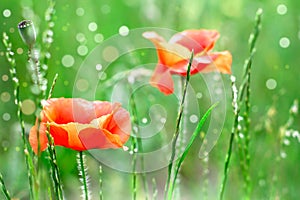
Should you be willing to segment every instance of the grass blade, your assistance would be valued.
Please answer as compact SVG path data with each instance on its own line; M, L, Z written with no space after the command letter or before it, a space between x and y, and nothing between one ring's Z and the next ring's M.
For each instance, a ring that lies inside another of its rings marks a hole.
M188 143L184 151L180 157L177 163L175 168L173 180L170 186L170 188L168 192L168 198L169 200L172 199L173 189L174 191L176 179L180 168L190 149L193 143L197 137L200 133L200 131L202 128L205 122L212 111L217 105L219 103L215 103L208 109L199 122Z
M8 191L6 188L5 183L3 179L1 172L0 175L0 183L2 191L7 200L10 200L11 199Z

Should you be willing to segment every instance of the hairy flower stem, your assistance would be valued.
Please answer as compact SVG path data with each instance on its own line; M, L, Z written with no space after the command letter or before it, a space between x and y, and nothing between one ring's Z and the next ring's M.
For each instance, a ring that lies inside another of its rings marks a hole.
M101 200L105 199L103 197L103 182L102 178L103 172L102 167L103 166L99 165L99 199Z
M232 102L234 113L234 119L233 128L232 128L230 137L228 151L225 159L225 163L222 182L221 187L219 198L221 200L223 199L225 188L227 182L229 167L231 157L232 153L233 144L234 138L236 134L238 123L238 118L240 110L237 103L237 91L238 93L235 83L235 79L232 75L231 79L232 83L232 94L233 104Z
M248 59L245 61L243 81L238 91L235 84L235 79L236 78L232 77L232 92L234 115L234 121L233 126L230 137L228 150L225 161L223 180L221 186L220 194L219 199L223 199L229 168L230 160L232 152L234 137L236 137L238 143L240 159L241 159L241 167L243 174L244 179L244 183L245 199L250 199L251 188L250 183L250 173L249 175L250 161L249 147L250 139L249 131L250 125L250 120L249 116L250 110L250 79L252 62L253 56L255 52L255 46L261 27L261 18L263 11L262 9L258 9L256 13L256 21L254 29L249 38L250 55ZM245 123L242 129L239 120L241 108L245 104L245 111L243 116ZM243 142L239 135L241 133L247 139ZM246 90L245 99L244 98L244 94ZM243 129L243 134L241 132Z
M50 161L51 168L51 172L55 194L56 195L56 199L59 200L63 199L62 184L60 177L59 168L57 164L56 152L54 146L54 142L53 138L50 134L49 131L50 127L48 127L47 136L49 142L48 145L48 150Z
M171 178L172 174L173 164L175 158L176 150L176 145L179 134L179 130L183 113L184 104L186 95L187 88L190 78L190 71L194 54L194 51L192 51L190 59L188 64L187 71L187 75L183 90L183 93L179 109L176 121L176 125L174 134L172 139L172 143L171 156L169 161L168 170L168 174L166 183L165 188L165 200L169 193L170 187Z
M137 154L139 152L141 153L140 156L141 167L142 173L142 179L145 195L145 200L148 200L148 184L146 178L145 168L144 163L143 148L142 139L140 135L139 134L139 125L137 107L134 99L134 93L130 87L131 98L130 99L130 104L132 111L132 120L135 127L134 129L133 127L133 131L135 138L135 148L132 148L134 149L133 154ZM137 167L134 167L135 169L133 172L134 174ZM135 164L136 166L137 161L136 161L132 164ZM135 190L136 190L136 188L132 188ZM135 152L135 149L136 149L137 152ZM136 160L136 157L135 158Z
M10 65L10 69L9 72L14 85L14 102L17 106L17 114L19 121L19 122L21 129L21 135L23 143L24 152L27 169L27 172L29 181L30 195L32 199L37 199L38 197L38 184L36 181L36 175L33 163L33 160L31 156L31 150L29 153L28 142L26 136L25 130L25 126L21 109L22 109L22 107L19 95L19 80L17 76L16 65L15 58L13 57L14 53L12 50L12 44L10 43L8 35L4 32L3 35L3 43L6 49L6 58Z
M83 185L83 199L88 200L89 198L89 193L87 179L85 163L84 164L85 160L85 159L82 151L79 151L78 156L78 161L81 178L81 181Z

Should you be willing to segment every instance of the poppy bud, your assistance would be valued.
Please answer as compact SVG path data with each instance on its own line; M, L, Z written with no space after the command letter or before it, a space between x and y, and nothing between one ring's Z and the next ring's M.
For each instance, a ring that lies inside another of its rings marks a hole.
M18 29L21 37L24 43L28 45L31 48L35 42L36 40L36 33L34 25L32 21L30 20L22 20L18 25Z

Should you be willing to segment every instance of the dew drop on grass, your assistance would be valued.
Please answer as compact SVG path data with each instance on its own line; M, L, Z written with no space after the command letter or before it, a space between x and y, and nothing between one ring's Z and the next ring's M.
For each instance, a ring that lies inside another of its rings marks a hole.
M68 67L72 67L73 66L75 61L73 57L74 56L68 55L64 55L62 58L61 63L62 61L63 66Z
M128 151L129 149L129 147L125 146L122 147L124 151Z
M243 133L239 133L239 138L243 139L244 138L244 134Z
M127 36L129 33L129 28L126 26L124 25L120 27L119 30L119 34L122 36Z
M195 114L191 115L189 119L191 123L195 123L199 120L198 119L197 115L193 115Z
M138 132L138 128L135 124L133 127L134 132Z
M7 18L11 16L11 11L9 9L5 9L3 12L3 16Z
M89 22L88 28L90 31L95 32L96 31L98 27L96 23L95 22L91 22L90 24Z
M290 141L288 139L284 139L283 142L283 144L287 146L290 145Z
M270 80L269 78L266 82L266 86L269 90L273 90L277 87L277 83L275 79L270 78Z
M280 47L284 48L288 48L290 44L290 42L289 38L285 37L281 37L283 38L280 38L279 43Z
M79 47L78 45L77 52L80 56L84 56L87 55L88 51L88 50L87 46L83 45L80 45Z
M85 12L86 11L82 8L77 8L76 11L76 15L79 16L83 16Z
M279 15L283 15L287 13L287 6L284 4L279 4L277 7L277 12Z
M242 121L244 118L242 116L238 116L238 121Z
M288 137L292 136L291 135L291 130L286 130L285 132L285 136Z
M8 121L12 118L11 117L9 113L4 113L2 116L2 117L4 121Z
M101 43L104 39L103 35L99 33L94 36L94 41L97 43Z

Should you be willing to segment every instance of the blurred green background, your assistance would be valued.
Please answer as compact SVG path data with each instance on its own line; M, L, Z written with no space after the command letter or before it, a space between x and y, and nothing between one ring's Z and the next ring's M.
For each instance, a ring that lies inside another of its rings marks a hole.
M55 97L73 97L75 87L83 93L76 93L76 96L85 97L84 92L90 90L88 80L78 79L78 70L86 58L93 49L112 37L137 28L157 27L180 31L187 29L216 29L222 34L216 45L215 50L229 50L233 56L232 70L239 85L242 77L244 60L249 56L248 37L253 29L255 14L258 8L262 8L264 11L261 31L256 45L257 49L253 63L251 81L251 131L252 139L250 144L251 162L252 199L299 199L300 159L300 119L298 115L290 128L293 136L283 138L280 131L289 118L289 110L295 99L299 99L300 69L300 2L293 0L265 0L222 0L201 1L195 0L176 1L156 0L102 0L98 1L86 0L76 0L70 1L62 0L56 2L53 18L53 42L49 49L50 56L47 77L50 85L56 72L59 76L53 95ZM0 170L12 196L21 199L28 199L29 191L18 120L16 116L17 109L13 102L13 84L9 75L9 64L6 59L4 45L0 42ZM33 123L35 107L30 89L31 81L27 68L27 48L18 35L17 24L24 19L32 19L37 30L37 48L43 51L45 44L42 40L42 33L48 28L44 17L49 1L25 0L1 0L0 11L1 37L3 31L8 34L12 43L17 65L17 74L20 81L20 93L24 108L24 115L27 131ZM224 163L233 117L231 106L230 81L226 74L223 78L226 91L227 114L223 131L207 162L197 158L200 142L196 142L182 168L180 190L182 199L216 199L220 187ZM80 184L77 177L76 152L57 146L58 160L64 186L66 199L80 199ZM103 165L103 184L104 199L130 199L130 174L120 172ZM118 60L114 66L120 67L105 73L96 68L100 81L110 80L116 73L128 70L141 63L156 63L155 51L140 50L132 53L131 57ZM242 178L237 151L235 148L225 195L226 199L241 199L242 191ZM154 90L151 93L155 100L149 99L138 105L141 115L144 116L150 103L162 101L173 106L168 117L175 120L177 104L174 96L166 97ZM98 162L88 155L88 163L93 199L97 199L98 189ZM159 195L163 193L163 186L166 175L166 168L148 174L147 179L151 187L152 178L156 178ZM111 88L101 89L97 91L96 98L103 100L110 100ZM199 99L201 109L207 109L209 102ZM201 77L197 75L190 80L196 87ZM175 127L170 123L165 132ZM143 195L140 191L139 198L143 199ZM141 181L138 190L142 191Z

